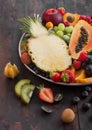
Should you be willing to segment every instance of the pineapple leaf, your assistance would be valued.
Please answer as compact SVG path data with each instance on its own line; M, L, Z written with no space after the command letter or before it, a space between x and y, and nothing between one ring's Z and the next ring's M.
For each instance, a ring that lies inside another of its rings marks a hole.
M43 34L48 34L48 32L46 28L41 24L41 21L39 21L39 15L35 15L33 19L29 17L29 16L18 19L18 20L22 25L21 24L20 30L21 30L25 33L31 34L29 35L35 37L36 37Z

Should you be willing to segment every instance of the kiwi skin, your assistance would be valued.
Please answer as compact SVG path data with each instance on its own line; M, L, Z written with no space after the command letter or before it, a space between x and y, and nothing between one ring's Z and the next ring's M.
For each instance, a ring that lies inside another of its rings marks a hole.
M15 92L18 97L22 96L21 95L21 91L24 85L25 87L26 84L30 84L31 81L28 79L22 79L18 81L15 86Z
M31 84L27 84L22 88L21 93L21 98L24 103L27 104L29 103L32 97L35 87L35 86Z

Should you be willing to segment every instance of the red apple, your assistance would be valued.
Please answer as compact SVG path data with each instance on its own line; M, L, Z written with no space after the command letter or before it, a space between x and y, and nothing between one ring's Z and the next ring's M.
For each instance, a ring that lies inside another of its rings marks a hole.
M48 22L52 22L54 26L55 26L62 22L63 19L61 13L56 9L53 8L49 9L45 11L44 12L42 15L42 20L43 24L46 24Z

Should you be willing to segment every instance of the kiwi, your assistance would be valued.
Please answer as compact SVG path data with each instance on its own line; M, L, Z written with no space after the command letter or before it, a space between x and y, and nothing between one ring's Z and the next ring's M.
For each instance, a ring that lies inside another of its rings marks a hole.
M31 84L28 84L24 85L24 86L21 91L21 98L24 103L28 104L30 101L33 94L33 92L35 88L35 86Z
M28 85L31 81L28 79L23 79L19 81L18 81L15 86L15 91L16 95L20 97L21 95L21 91L24 85L25 86L27 83Z

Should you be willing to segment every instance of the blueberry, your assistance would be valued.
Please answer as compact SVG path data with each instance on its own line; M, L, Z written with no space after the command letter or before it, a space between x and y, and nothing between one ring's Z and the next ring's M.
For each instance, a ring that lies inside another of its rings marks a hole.
M80 100L80 98L76 96L74 98L73 96L72 103L74 104L78 104Z
M87 97L89 93L88 94L88 90L87 92L86 90L82 92L82 97L85 98Z
M84 103L82 106L82 109L85 111L87 111L90 107L91 106L90 103L86 103L88 102Z
M86 91L91 92L91 87L87 86L85 88Z
M85 74L86 72L87 77L91 77L92 75L92 64L88 64L90 65L87 65L85 69Z

